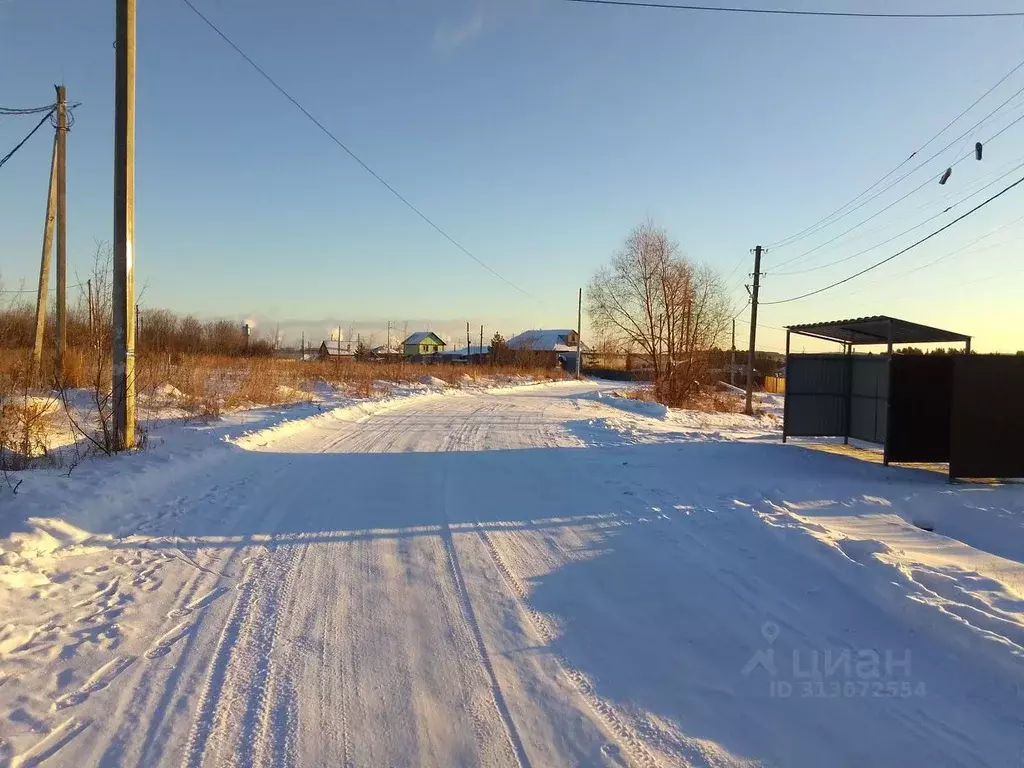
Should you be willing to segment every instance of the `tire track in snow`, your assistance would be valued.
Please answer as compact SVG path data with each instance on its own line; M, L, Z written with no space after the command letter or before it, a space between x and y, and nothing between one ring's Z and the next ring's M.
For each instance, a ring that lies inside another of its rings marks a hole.
M255 741L256 747L254 764L272 766L295 765L295 746L297 727L297 709L294 679L295 663L276 664L275 655L283 607L294 605L296 601L295 590L296 579L310 550L310 544L302 544L298 552L289 559L282 585L269 605L273 613L272 626L269 630L269 643L265 655L266 682L258 702L258 707L251 710L254 716L243 723L243 731L240 740L240 747ZM251 732L256 727L258 732L254 741ZM272 755L267 754L268 745L273 746Z
M348 724L347 679L345 668L345 658L341 658L336 666L330 663L330 656L334 649L331 644L332 638L336 637L338 632L334 610L326 610L324 615L320 640L318 682L320 694L320 729L326 740L326 754L334 754L336 750L335 741L340 745L340 768L353 768L353 753ZM365 549L366 542L355 541L350 546ZM332 680L331 672L336 672L336 678Z
M262 697L267 680L267 656L273 638L266 635L264 623L259 620L259 610L264 597L273 597L275 586L280 584L274 563L265 564L264 561L273 557L259 556L251 561L242 582L238 587L239 593L221 632L211 667L201 694L182 763L192 768L198 768L211 750L222 750L234 724L232 710L238 699L251 700L251 696ZM261 664L257 670L239 669L254 654ZM262 580L253 579L253 573L258 570L270 587L269 593L261 592ZM220 762L229 761L226 755L219 755ZM239 677L247 681L241 684Z
M521 739L510 713L484 642L482 634L467 592L461 567L447 520L444 520L441 531L441 536L451 580L454 586L461 618L463 623L475 642L476 655L483 666L487 676L490 688L490 696L502 722L509 745L520 768L529 768L530 764ZM478 735L482 729L477 727ZM474 711L470 715L478 715Z
M615 738L619 749L629 757L632 764L657 768L659 764L642 739L626 720L618 714L612 706L599 696L587 677L573 667L557 648L555 634L545 618L530 606L528 599L529 592L508 566L486 531L475 521L474 527L496 569L504 581L511 595L536 635L547 647L566 678L602 724L607 732Z
M454 587L458 613L464 628L473 640L475 653L485 672L490 691L489 697L500 719L513 757L521 768L529 768L530 763L520 736L510 713L485 644L466 586L464 576L455 546L448 516L448 500L452 490L452 475L446 471L444 478L444 516L441 522L440 535L447 567L449 583ZM449 451L456 447L469 445L470 437L480 431L480 425L474 425L467 417L456 431L447 433L442 450ZM477 721L481 714L471 709L478 741L484 732L483 724ZM473 410L473 415L478 413L486 406L481 406Z

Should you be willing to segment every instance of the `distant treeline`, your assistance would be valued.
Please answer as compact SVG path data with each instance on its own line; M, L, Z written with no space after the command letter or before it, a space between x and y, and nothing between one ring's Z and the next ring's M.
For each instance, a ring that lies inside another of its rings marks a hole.
M272 340L251 338L247 344L241 324L228 320L203 321L192 315L179 315L169 310L143 308L138 311L136 351L144 352L234 355L270 355L273 350ZM94 301L91 312L87 298L68 309L66 342L70 348L86 348L109 339L111 318L108 300ZM0 348L30 349L34 344L35 324L35 305L26 301L0 307ZM48 310L44 339L44 348L51 351L56 345L55 311L53 307Z

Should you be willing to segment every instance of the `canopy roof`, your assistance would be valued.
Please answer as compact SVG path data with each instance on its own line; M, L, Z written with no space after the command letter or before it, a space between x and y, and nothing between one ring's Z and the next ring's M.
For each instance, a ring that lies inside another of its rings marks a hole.
M861 318L787 326L790 332L841 343L852 344L911 344L945 342L970 342L971 336L931 327L887 316L872 316Z

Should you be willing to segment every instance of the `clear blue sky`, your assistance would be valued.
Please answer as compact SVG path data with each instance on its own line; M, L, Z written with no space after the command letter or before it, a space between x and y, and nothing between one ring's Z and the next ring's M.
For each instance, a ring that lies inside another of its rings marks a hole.
M783 239L838 207L894 166L1024 58L1023 20L883 21L751 16L583 6L548 0L381 0L269 2L265 0L194 0L203 11L378 172L479 257L537 298L524 297L493 277L441 238L323 136L179 1L139 4L137 207L138 285L145 285L144 305L200 314L317 321L323 317L464 320L507 329L574 325L575 292L639 221L649 216L670 231L690 257L730 273L753 245ZM46 104L61 80L81 105L69 143L69 268L86 271L95 240L110 240L112 223L113 0L0 0L0 106ZM1007 245L964 253L899 280L889 280L1024 214L1024 185L948 234L858 281L806 301L762 309L768 326L884 312L977 334L979 349L1024 349L1020 224L981 242ZM1024 161L1024 120L987 146L983 163L961 163L945 188L936 179L949 160L939 158L892 193L817 236L767 254L765 270L840 232L931 175L936 181L805 263L809 267L854 253L899 233ZM7 289L35 285L50 143L43 131L0 172L0 274ZM952 213L882 248L827 270L764 281L763 299L784 298L846 276L946 221ZM788 1L784 7L892 11L1019 10L1010 0ZM930 149L928 155L1024 85L1024 68ZM1024 97L947 153L963 152L1022 113ZM28 117L0 117L0 155L33 125ZM766 327L764 344L780 349L783 334ZM984 194L956 207L962 213Z

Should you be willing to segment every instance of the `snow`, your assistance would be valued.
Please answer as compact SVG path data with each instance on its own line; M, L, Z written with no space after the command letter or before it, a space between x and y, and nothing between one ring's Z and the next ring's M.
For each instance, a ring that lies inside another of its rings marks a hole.
M180 390L167 382L156 387L155 390L156 395L167 399L176 400L184 399L185 395Z
M233 413L215 422L154 424L147 452L84 462L69 475L53 469L22 473L18 495L0 491L0 765L306 765L1019 766L1024 707L1024 489L1010 485L950 485L938 471L881 466L869 452L812 444L781 444L775 417L679 411L615 396L623 384L563 382L520 387L513 381L453 388L418 382L368 402L337 393L322 401Z
M527 349L535 351L550 351L568 353L568 352L577 353L577 345L568 345L567 340L575 331L571 329L538 329L525 331L513 337L507 341L507 346L511 349ZM582 347L583 351L589 351L589 347L584 343Z

